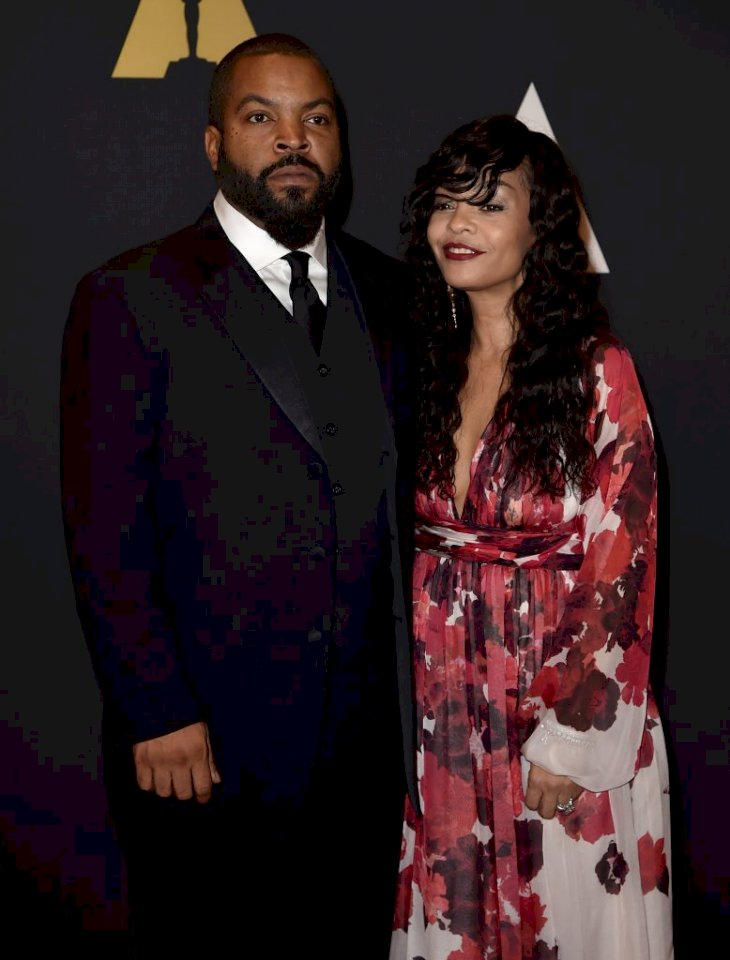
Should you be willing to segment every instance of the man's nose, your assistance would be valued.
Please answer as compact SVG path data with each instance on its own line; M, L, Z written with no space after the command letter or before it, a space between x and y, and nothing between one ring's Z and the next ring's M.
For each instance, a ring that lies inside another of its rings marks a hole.
M310 146L305 125L298 119L284 119L279 122L277 131L276 146L277 151L284 153L293 152L301 153L308 151Z

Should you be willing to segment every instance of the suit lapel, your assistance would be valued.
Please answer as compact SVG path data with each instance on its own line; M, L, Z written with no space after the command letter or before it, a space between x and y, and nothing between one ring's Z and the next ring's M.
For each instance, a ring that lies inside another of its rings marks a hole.
M331 241L329 245L330 255L329 286L332 294L328 308L327 323L337 323L336 311L345 303L351 303L361 335L361 349L370 356L379 376L381 390L378 395L376 404L371 405L372 412L378 407L383 411L389 444L394 447L389 368L388 358L384 351L384 345L374 336L366 320L365 308L358 293L350 270L336 241Z
M201 295L242 354L252 367L274 400L310 445L323 457L320 438L298 376L280 331L287 319L285 310L250 266L228 241L211 209L198 222L201 240L197 260L201 275Z

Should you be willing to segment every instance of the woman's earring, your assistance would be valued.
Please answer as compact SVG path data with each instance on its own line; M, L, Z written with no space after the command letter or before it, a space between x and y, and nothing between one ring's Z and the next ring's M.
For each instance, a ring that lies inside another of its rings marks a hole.
M450 301L452 321L454 330L458 330L458 325L455 293L453 289L450 285L447 285L447 289Z

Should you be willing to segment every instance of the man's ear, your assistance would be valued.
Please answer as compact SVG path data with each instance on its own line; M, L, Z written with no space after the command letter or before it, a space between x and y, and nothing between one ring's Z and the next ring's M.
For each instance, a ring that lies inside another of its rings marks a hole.
M218 166L219 152L222 139L221 131L216 127L212 125L208 125L205 129L204 137L205 151L213 171L217 172Z

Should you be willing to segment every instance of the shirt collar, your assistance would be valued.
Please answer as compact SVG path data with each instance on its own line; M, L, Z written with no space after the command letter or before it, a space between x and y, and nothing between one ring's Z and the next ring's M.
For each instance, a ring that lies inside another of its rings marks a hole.
M230 241L257 272L263 269L291 251L272 238L268 233L231 205L219 189L213 201L214 210L224 232ZM324 219L313 241L299 249L309 254L324 268L327 269L327 249Z

